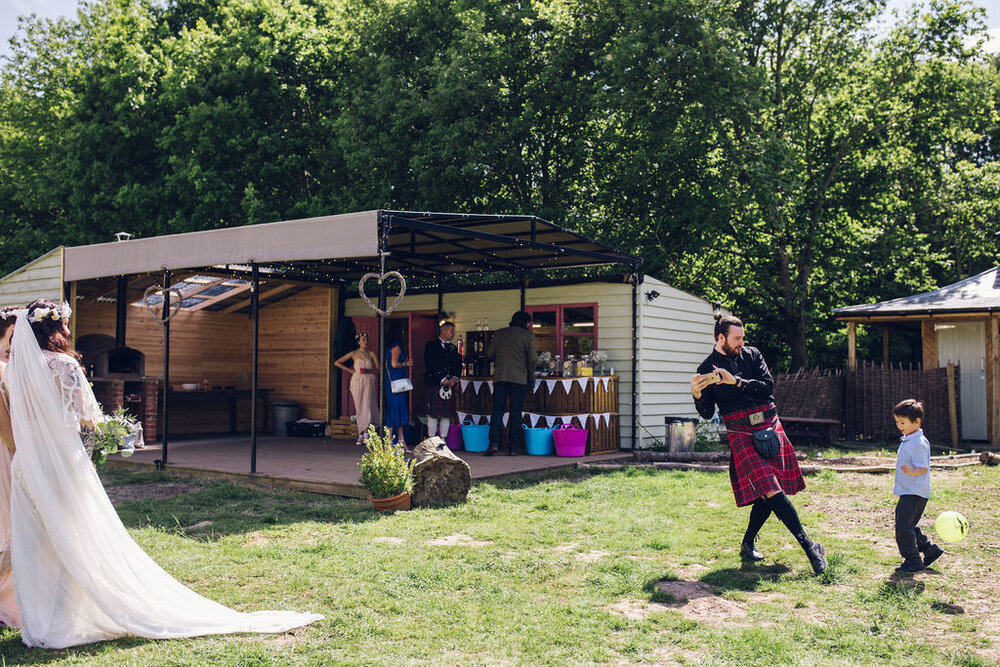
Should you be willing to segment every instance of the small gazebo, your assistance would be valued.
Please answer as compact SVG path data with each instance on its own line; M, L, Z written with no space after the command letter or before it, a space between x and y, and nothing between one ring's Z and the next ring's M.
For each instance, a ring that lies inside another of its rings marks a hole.
M926 370L952 363L960 367L960 382L962 438L968 440L987 440L994 445L1000 445L1000 267L995 267L981 273L932 291L871 304L856 305L834 309L835 318L848 324L848 369L853 370L857 368L856 329L859 324L882 328L883 360L888 365L891 336L897 335L910 336L919 352L918 360Z

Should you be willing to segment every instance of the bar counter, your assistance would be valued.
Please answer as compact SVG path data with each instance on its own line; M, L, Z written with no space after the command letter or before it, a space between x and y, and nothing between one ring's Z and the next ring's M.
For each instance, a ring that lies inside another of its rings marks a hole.
M568 423L588 429L587 454L614 452L620 448L618 388L618 376L579 376L575 377L537 377L525 400L524 423L531 427L556 427ZM456 404L456 410L461 422L470 417L477 424L487 423L491 411L493 388L493 377L463 377L460 381Z

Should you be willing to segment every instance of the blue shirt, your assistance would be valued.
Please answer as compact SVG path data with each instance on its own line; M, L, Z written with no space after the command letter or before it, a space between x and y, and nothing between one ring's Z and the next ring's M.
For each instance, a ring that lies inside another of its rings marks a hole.
M895 475L895 481L893 493L898 496L905 495L915 495L930 499L931 492L930 471L930 447L929 442L924 436L921 428L909 435L902 437L897 456ZM914 476L904 473L900 467L905 464L915 468L926 468L927 472L919 476Z

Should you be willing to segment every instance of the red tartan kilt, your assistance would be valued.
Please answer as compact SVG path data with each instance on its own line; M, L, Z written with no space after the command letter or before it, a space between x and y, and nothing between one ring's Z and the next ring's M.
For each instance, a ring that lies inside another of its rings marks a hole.
M782 491L787 495L793 495L805 487L805 482L796 458L796 454L792 444L785 433L779 418L776 416L757 425L746 425L731 429L726 425L731 453L730 466L730 480L736 503L740 507L752 504L756 499L771 493ZM781 442L780 453L776 457L765 459L758 454L753 444L752 432L773 427ZM759 406L725 415L723 419L745 418L751 414L764 411L775 407L771 404Z

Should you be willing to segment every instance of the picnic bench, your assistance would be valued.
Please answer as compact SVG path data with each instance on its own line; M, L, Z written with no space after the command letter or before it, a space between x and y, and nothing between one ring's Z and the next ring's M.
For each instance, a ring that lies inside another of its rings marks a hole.
M841 420L824 418L801 417L780 415L780 420L783 425L796 425L800 427L799 429L793 428L789 436L795 435L800 436L814 436L818 434L823 445L830 445L833 440L833 429L841 425Z

